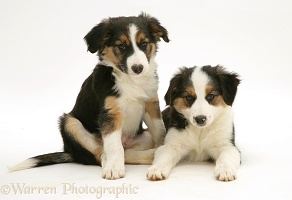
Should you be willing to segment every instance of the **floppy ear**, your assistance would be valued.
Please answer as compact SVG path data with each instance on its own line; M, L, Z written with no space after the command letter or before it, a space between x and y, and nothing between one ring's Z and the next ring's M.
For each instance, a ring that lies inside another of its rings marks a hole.
M88 47L88 51L89 51L92 53L94 53L104 48L104 46L106 42L109 38L109 20L103 20L103 21L93 28L91 30L84 38L84 39L86 42Z
M146 21L147 25L148 28L151 34L152 34L156 41L160 41L160 37L161 38L166 42L168 42L170 41L168 37L168 33L166 29L162 26L161 26L159 21L155 18L150 16L145 13L143 13L138 16L140 18L141 18Z
M238 79L238 74L231 72L232 73L225 71L225 69L224 68L220 66L216 66L216 70L219 80L223 98L226 104L230 106L232 106L233 103L237 92L237 86L239 85L240 81L239 77Z
M174 98L177 96L178 88L182 81L182 73L179 73L177 74L171 79L169 87L164 97L166 104L167 105L172 105L173 103Z

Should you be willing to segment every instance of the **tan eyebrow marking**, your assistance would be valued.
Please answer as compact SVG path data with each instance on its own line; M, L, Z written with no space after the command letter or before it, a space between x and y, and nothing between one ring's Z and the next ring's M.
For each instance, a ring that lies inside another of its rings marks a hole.
M121 35L118 41L117 40L115 44L118 45L123 44L130 45L130 41L127 36L123 35Z

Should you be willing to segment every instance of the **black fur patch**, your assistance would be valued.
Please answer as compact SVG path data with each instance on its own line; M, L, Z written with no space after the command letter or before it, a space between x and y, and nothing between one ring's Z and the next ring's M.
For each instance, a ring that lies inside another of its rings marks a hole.
M104 107L104 101L107 96L119 96L119 94L114 88L116 79L112 74L113 68L101 65L97 65L93 72L85 81L82 86L77 98L75 105L73 109L70 113L71 114L80 121L87 130L92 133L99 132L99 126L98 128L97 118L98 118L102 108Z
M109 18L104 20L92 29L84 38L88 46L88 50L92 53L98 52L101 61L103 58L103 51L105 47L112 47L117 46L116 42L120 40L121 36L129 37L128 32L129 25L132 24L136 25L139 31L143 33L147 39L148 43L152 43L156 44L162 37L165 42L169 42L168 33L166 29L160 25L159 21L155 18L143 13L137 17L123 17ZM133 50L132 45L128 44L122 44L124 48L116 48L114 52L119 55L122 59L118 66L122 71L126 73L126 70L122 70L126 67L126 60L129 56L133 54ZM143 51L146 50L138 43L138 47ZM152 50L151 46L150 51Z
M63 152L58 152L54 153L51 153L38 156L32 158L37 160L37 163L35 167L38 167L48 165L63 163L69 163L74 162L74 160L70 154Z
M208 65L209 66L206 66L202 67L202 71L203 71L209 76L210 76L213 81L215 81L215 85L219 85L221 93L226 104L230 106L233 104L237 91L237 86L239 85L240 81L237 74L228 72L221 66L212 67Z
M181 68L179 73L178 73L171 79L169 87L164 97L165 101L167 105L173 105L174 99L180 96L184 93L186 88L191 85L192 85L191 76L195 68L188 68L184 67L182 68Z
M170 128L176 128L177 130L181 130L186 128L189 124L189 123L185 117L181 114L176 111L173 107L167 107L162 113L164 123L165 125L166 131L167 133Z
M75 162L87 165L98 165L102 164L98 162L93 154L84 148L70 136L71 135L67 133L65 129L66 117L67 114L65 114L59 118L59 126L60 130L63 140L64 147L64 152L69 153L72 157L74 161Z
M137 17L125 17L109 18L104 20L92 29L84 38L88 47L88 51L95 53L97 52L100 57L99 59L103 61L103 51L108 46L111 53L108 62L113 60L121 62L114 68L99 63L95 68L89 77L85 80L77 97L75 105L70 113L60 116L59 121L59 128L63 139L64 147L64 152L60 152L42 155L33 158L39 160L38 166L68 162L75 162L85 164L99 165L101 164L96 156L101 156L99 155L94 155L77 142L66 129L66 120L69 115L80 121L85 129L102 142L101 130L104 123L111 123L113 119L109 114L108 110L105 109L105 99L108 97L113 96L117 98L121 95L115 86L117 81L113 73L113 70L120 70L125 73L127 73L127 67L125 63L126 58L133 53L133 49L129 48L124 52L121 53L122 46L118 47L118 43L122 35L128 34L129 24L135 24L147 39L147 42L155 45L154 47L149 48L152 56L154 51L152 48L156 48L156 44L161 38L166 42L169 42L167 30L161 26L158 20L143 13ZM142 133L142 121L140 127L136 134ZM141 44L136 45L143 51L145 46ZM101 150L96 154L101 154L102 150ZM154 76L157 76L155 72Z

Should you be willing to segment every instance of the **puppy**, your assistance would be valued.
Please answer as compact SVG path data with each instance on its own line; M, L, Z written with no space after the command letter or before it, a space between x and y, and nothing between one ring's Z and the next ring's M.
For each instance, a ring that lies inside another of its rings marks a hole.
M216 162L215 172L215 176L218 180L225 181L231 181L236 179L237 175L236 171L240 164L240 153L235 145L234 134L233 116L231 107L236 95L237 87L240 82L237 74L228 72L220 66L212 67L208 65L203 67L183 68L171 79L169 88L165 96L166 105L171 105L163 111L163 118L167 132L164 145L158 148L155 154L153 164L148 170L147 177L151 180L159 180L167 178L172 168L183 158L196 161L204 161L211 160Z
M60 117L59 126L64 145L64 152L60 152L37 156L29 159L12 168L11 170L19 170L29 168L61 163L74 162L89 165L102 165L102 177L108 179L116 179L124 177L125 173L124 163L132 163L147 164L152 162L154 154L154 147L161 145L165 134L165 128L162 120L157 93L158 85L157 66L155 62L155 55L157 51L157 44L161 37L165 42L169 42L168 33L156 18L143 13L137 17L121 17L105 19L91 30L84 38L91 53L98 53L100 61L91 74L84 82L72 111ZM146 132L142 127L142 121L149 127Z

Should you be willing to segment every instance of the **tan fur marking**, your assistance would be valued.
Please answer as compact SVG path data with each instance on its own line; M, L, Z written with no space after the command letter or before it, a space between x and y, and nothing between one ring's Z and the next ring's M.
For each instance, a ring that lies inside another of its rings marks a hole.
M115 55L114 51L119 51L116 48L118 47L112 47L112 46L110 47L106 46L102 52L102 54L101 54L104 59L111 62L116 66L118 66L119 62L120 64L121 58Z
M195 95L195 91L194 87L187 87L186 92L190 95L195 96L196 94Z
M144 33L142 32L138 32L136 36L136 42L139 43L144 42L148 42L150 41L146 38Z
M155 55L156 51L156 45L153 43L149 43L147 47L148 49L147 53L149 51L150 51L149 54L149 58L153 57ZM147 56L148 58L148 55Z
M100 138L96 138L95 136L90 133L85 129L80 121L74 117L68 114L66 117L66 121L65 128L68 133L82 146L94 155L98 162L101 163L101 156L103 152L103 148L102 143Z
M143 43L141 42L145 42L147 43L147 47L145 52L148 59L148 60L154 56L156 52L156 45L153 43L149 43L149 39L147 38L146 37L144 33L139 31L136 36L136 42L139 44Z
M227 105L224 100L222 96L220 95L218 96L216 96L212 102L212 105L217 106L221 106L226 107Z
M176 98L173 103L174 106L177 111L181 112L181 111L186 109L188 108L185 102L186 101L185 98L179 97L180 98Z
M130 45L130 41L127 36L123 35L121 35L120 38L120 42L122 42L122 44ZM119 45L119 44L118 43L118 45Z
M147 114L148 113L151 118L156 119L160 119L161 117L161 113L159 105L159 101L158 98L157 98L150 100L146 102L145 110Z
M187 105L189 104L186 99L185 97L184 99L185 96L190 95L193 97L197 96L196 95L194 87L190 86L188 87L187 87L184 94L183 93L183 97L176 98L173 103L175 108L179 111L185 110L186 109L190 107L192 105Z
M122 112L118 106L117 98L112 96L110 96L105 99L105 103L104 107L108 110L107 116L108 115L110 119L110 121L105 121L102 128L103 134L108 134L113 132L121 128L123 120L123 116Z
M212 86L211 85L207 85L205 89L205 94L210 94L208 93L212 92Z
M137 150L133 149L129 149L125 150L125 163L128 164L152 164L154 158L154 154L156 149L150 149L142 151Z
M217 106L223 106L223 107L227 106L226 103L225 103L223 98L222 95L217 95L214 93L212 91L213 88L212 85L207 85L205 89L205 93L206 95L212 93L210 94L214 94L215 96L215 97L211 103L212 105Z
M129 148L130 149L125 149L125 163L128 164L151 164L154 158L154 154L156 149L154 149L155 145L151 135L148 131L145 131L144 133L136 137L134 141L134 145Z

